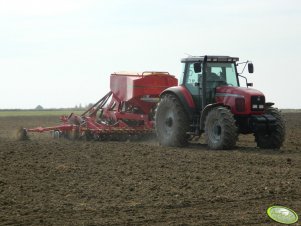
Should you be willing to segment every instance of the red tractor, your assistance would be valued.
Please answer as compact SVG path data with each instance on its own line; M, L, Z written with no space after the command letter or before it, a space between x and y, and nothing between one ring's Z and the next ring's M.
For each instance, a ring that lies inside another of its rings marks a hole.
M184 69L179 82L179 86L169 87L160 94L160 100L156 109L155 120L155 127L159 143L164 146L183 146L187 144L189 139L194 136L199 136L204 132L206 141L210 149L232 149L235 145L238 139L238 134L254 134L258 148L279 149L282 145L285 138L285 123L280 113L277 109L272 107L273 103L266 102L264 94L257 90L248 87L253 85L247 82L247 88L240 87L239 76L246 78L238 73L237 68L239 59L235 57L223 56L202 56L200 57L189 57L181 60L184 65ZM253 73L253 63L246 61L244 67L248 66L249 73Z

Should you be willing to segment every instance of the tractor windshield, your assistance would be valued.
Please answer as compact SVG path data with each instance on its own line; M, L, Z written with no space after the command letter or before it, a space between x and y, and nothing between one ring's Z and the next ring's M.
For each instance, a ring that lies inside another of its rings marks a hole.
M207 81L210 82L217 82L222 81L232 86L239 86L238 81L238 79L236 73L235 64L231 62L227 63L223 63L218 62L214 63L207 63L207 70L208 68L207 75Z

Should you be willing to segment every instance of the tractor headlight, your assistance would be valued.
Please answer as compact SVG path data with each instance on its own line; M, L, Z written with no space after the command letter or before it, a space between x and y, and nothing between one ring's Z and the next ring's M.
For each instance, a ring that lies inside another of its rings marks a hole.
M263 96L251 96L251 104L250 106L252 111L263 111L265 107L265 97Z

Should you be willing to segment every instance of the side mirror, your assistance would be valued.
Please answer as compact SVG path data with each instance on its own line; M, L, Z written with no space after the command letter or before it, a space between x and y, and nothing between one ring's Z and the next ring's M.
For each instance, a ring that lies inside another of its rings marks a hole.
M202 71L201 64L202 63L194 63L194 72L196 73L200 73Z
M254 68L253 63L248 63L248 71L249 73L253 73L254 72Z

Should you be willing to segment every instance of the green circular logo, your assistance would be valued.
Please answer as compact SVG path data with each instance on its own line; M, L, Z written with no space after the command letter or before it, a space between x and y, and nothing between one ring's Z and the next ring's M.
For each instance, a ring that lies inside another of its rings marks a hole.
M292 210L286 207L280 206L272 206L267 209L267 213L270 218L279 223L286 224L292 224L297 222L298 220L298 215Z

